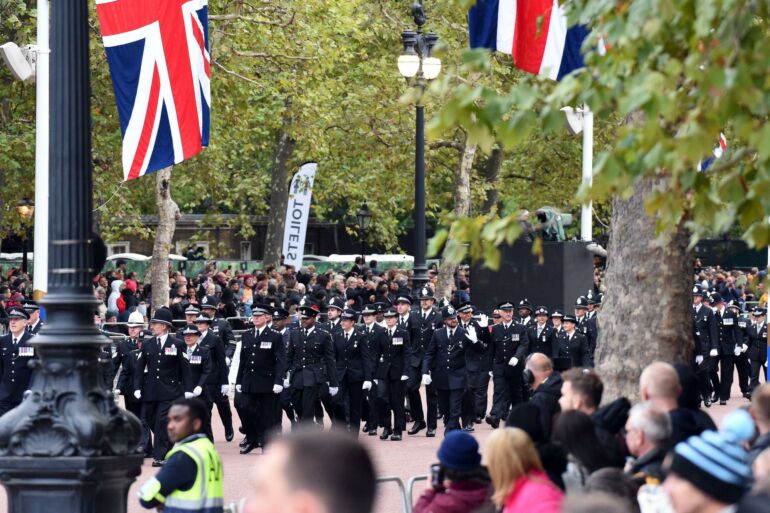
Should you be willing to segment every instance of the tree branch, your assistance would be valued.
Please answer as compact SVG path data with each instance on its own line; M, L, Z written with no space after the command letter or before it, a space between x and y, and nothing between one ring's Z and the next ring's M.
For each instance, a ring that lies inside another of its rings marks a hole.
M261 52L239 51L241 50L232 49L233 53L239 56L255 58L276 59L299 60L312 60L312 57L298 56L292 56L284 54L270 54Z
M458 151L463 151L463 145L459 142L455 141L439 140L429 144L429 148L432 149L449 148L454 149Z
M748 148L742 148L736 152L728 159L722 160L705 170L709 174L717 174L730 168L747 157L752 156L756 153Z
M260 85L258 82L250 78L244 76L223 66L218 61L214 60L211 62L228 74L235 76L245 81L255 85Z
M292 24L296 14L292 12L290 19L286 21L269 21L261 20L256 18L234 13L217 15L209 15L208 18L211 21L231 21L238 20L258 24L285 27Z

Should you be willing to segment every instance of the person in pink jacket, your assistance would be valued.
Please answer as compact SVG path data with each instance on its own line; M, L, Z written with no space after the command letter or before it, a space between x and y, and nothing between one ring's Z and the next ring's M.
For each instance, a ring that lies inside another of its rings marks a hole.
M494 489L492 500L497 506L502 508L502 513L560 513L564 494L549 479L544 471L536 449L530 438L523 430L516 428L502 428L494 431L487 441L485 447L485 461Z

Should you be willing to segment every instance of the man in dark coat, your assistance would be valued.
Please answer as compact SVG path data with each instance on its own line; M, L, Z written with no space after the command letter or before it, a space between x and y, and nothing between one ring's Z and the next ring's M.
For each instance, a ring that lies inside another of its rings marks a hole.
M703 290L696 285L693 290L693 332L695 347L693 353L695 374L699 384L699 390L705 406L710 408L711 404L712 389L710 377L718 352L718 336L716 320L713 310L703 304L704 294Z
M362 334L355 329L356 312L351 309L345 309L340 316L341 329L332 335L335 347L337 377L339 384L339 392L335 398L332 425L351 432L356 438L359 436L363 398L362 394L364 382L368 383L368 388L371 388L373 369L372 361L365 338Z
M749 348L747 353L750 365L750 379L749 386L752 391L759 386L760 378L760 372L766 383L767 363L767 325L765 322L765 310L757 306L752 313L752 321L747 330Z
M182 397L193 398L193 387L189 363L185 356L186 348L182 342L169 334L173 326L171 312L167 307L162 307L157 309L149 324L153 337L144 343L134 373L134 397L143 401L142 416L152 429L154 436L154 457L153 466L161 466L170 447L166 428L168 411L172 402Z
M389 438L394 441L400 441L402 437L402 432L405 428L405 387L408 377L405 373L408 365L409 332L402 328L398 327L398 314L395 309L391 308L384 313L386 324L386 337L382 340L382 344L374 347L372 356L376 365L374 375L379 408L378 419L384 430L379 439L384 440Z
M719 357L719 378L716 377L716 371L712 369L712 382L718 385L719 405L726 405L730 397L734 372L734 359L736 355L736 344L741 338L738 323L738 317L732 309L727 309L726 304L719 294L715 293L712 297L712 302L715 307L714 315L716 320L718 340L717 350Z
M229 366L235 349L236 343L234 335L231 327L227 320L222 316L219 307L219 299L213 295L202 297L200 306L201 312L206 314L214 320L210 328L213 334L217 336L222 340L224 345L227 364Z
M416 323L419 327L408 349L409 353L409 364L407 368L407 374L409 378L406 385L411 415L415 425L408 431L408 435L414 435L427 427L427 436L431 437L436 435L438 401L436 391L432 385L425 387L425 392L427 407L427 412L423 411L420 389L422 374L422 364L426 349L429 344L434 331L441 326L440 313L434 308L435 300L434 293L429 287L425 286L418 293L418 299L420 303L420 311L409 315L407 323Z
M211 354L212 369L208 376L204 389L205 393L202 397L211 414L214 405L216 405L225 431L225 438L228 442L232 440L234 436L229 398L228 369L224 344L220 337L213 333L211 329L213 321L207 314L201 313L195 317L194 322L200 332L200 339L198 343L202 346L208 348Z
M367 346L367 353L370 366L375 373L378 365L378 360L375 356L378 352L378 348L385 347L388 343L388 336L385 328L379 325L376 321L377 308L373 305L365 305L362 311L363 325L361 330L364 342ZM365 422L364 431L370 436L376 436L378 427L384 427L379 420L379 403L377 399L376 388L372 388L375 380L373 376L372 382L363 382L362 389L366 395L364 399L368 405L365 409Z
M324 388L329 382L329 394L333 397L338 393L338 384L334 354L334 347L331 336L328 332L316 327L316 317L320 312L318 305L311 301L304 299L299 305L301 328L291 332L287 357L287 363L292 391L292 403L297 413L299 422L310 423L314 422L315 406Z
M470 432L474 431L474 423L481 422L486 413L490 366L489 361L489 339L490 333L486 325L482 326L472 317L476 310L470 303L466 303L457 308L457 315L459 319L459 327L467 333L473 330L476 334L483 350L477 351L465 351L468 379L468 386L463 403L462 423L464 430Z
M29 388L32 371L28 364L35 356L35 349L28 344L33 335L26 330L26 325L30 315L23 309L18 307L10 307L8 311L9 333L0 338L0 417L21 403L24 392Z
M275 427L278 396L283 390L283 379L286 367L285 348L282 335L266 326L271 315L265 308L257 306L252 309L252 317L253 329L248 330L242 335L240 358L236 380L236 390L240 395L240 406L246 417L241 419L246 435L246 442L240 449L241 454L247 454L258 447L264 448L268 441L269 431Z
M527 359L524 380L528 381L533 392L530 403L538 407L540 421L546 438L550 436L553 418L560 410L559 402L563 382L560 373L554 371L552 360L544 354L540 353L533 353Z
M463 399L468 387L468 372L466 366L466 351L475 351L481 353L485 352L485 346L479 339L477 332L473 326L469 326L467 331L458 327L457 314L455 308L448 304L442 311L442 319L444 327L434 332L423 362L423 382L426 386L433 383L437 391L441 409L444 413L445 434L453 430L460 429L460 418L462 414Z

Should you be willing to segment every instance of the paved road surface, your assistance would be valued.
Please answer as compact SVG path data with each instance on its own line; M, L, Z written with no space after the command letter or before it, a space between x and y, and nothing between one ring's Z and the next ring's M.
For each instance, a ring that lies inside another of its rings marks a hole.
M427 475L430 464L436 461L436 451L443 437L440 429L437 438L428 438L424 436L424 431L419 435L411 437L405 434L403 442L382 441L377 437L362 436L360 439L370 451L374 458L378 476L398 476L406 483L411 476ZM224 489L226 502L238 500L246 494L249 487L251 473L263 457L258 449L248 455L240 455L238 444L242 436L236 432L236 438L230 443L225 442L221 422L215 412L214 417L214 435L216 439L216 445L222 457L225 473L225 484ZM388 483L381 486L375 513L398 513L402 511L400 499L396 484ZM151 467L151 459L145 459L141 475L130 489L128 513L139 513L145 510L139 506L136 496L139 486L158 470ZM708 411L718 424L725 415L736 408L748 404L747 400L741 397L739 391L734 387L732 398L726 406L712 406ZM482 447L491 430L487 424L476 425L475 435ZM7 509L4 489L0 488L0 513L5 513ZM415 499L426 487L426 482L418 482L415 487ZM239 424L234 411L236 428Z

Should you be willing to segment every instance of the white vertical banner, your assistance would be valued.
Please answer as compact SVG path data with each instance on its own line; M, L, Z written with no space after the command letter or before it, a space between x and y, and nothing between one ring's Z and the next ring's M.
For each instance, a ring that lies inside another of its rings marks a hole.
M309 216L309 210L312 197L312 190L317 167L317 163L311 162L302 165L292 180L289 192L283 241L284 264L293 266L298 270L302 265L304 254L304 246Z

